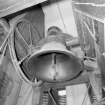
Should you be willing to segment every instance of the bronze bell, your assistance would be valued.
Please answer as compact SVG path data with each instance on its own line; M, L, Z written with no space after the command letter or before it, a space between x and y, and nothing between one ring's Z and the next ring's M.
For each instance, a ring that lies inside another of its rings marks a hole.
M68 80L72 80L73 79L80 74L82 70L82 65L83 67L81 60L74 55L71 51L67 50L66 46L63 40L57 36L50 36L46 38L45 37L44 41L41 41L39 45L42 46L37 51L35 50L33 54L29 57L27 65L27 67L30 71L34 71L35 74L34 74L36 78L40 79L41 80L48 82L63 82Z

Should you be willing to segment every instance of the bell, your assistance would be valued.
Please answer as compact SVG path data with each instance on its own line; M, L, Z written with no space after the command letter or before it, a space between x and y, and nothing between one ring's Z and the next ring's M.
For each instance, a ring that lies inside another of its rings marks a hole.
M83 65L80 59L75 56L71 51L67 50L66 46L62 40L63 39L54 36L50 36L50 37L43 39L45 40L40 42L42 43L38 44L41 46L39 50L36 51L35 49L34 53L29 57L27 64L27 66L28 70L33 71L34 71L34 76L39 79L47 82L63 82L69 80L71 80L75 78L81 73Z

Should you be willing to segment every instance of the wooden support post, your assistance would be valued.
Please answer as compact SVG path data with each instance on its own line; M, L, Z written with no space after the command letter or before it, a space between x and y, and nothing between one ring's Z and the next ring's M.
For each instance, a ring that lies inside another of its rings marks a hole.
M32 105L39 105L40 101L41 89L41 87L33 87L33 91L32 100Z
M86 105L90 105L90 102L87 90L86 84L80 84L76 85L68 86L66 87L67 101L67 105L84 105L82 104Z
M67 105L75 105L73 103L73 99L71 91L71 86L66 86L66 99L67 103L66 101Z
M89 77L90 83L91 85L95 95L98 101L101 100L102 96L102 85L101 74L97 74L93 72L89 72L88 75L89 73Z
M85 61L84 63L86 67L85 67L87 71L89 79L91 85L95 95L98 101L102 98L102 79L101 72L97 63L97 62L94 61L94 62L90 60Z

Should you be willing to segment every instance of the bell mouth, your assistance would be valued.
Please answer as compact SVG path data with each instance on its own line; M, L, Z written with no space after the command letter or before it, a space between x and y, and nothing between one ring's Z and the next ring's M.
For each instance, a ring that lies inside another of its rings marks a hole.
M75 78L82 72L83 68L83 64L81 60L75 56L72 52L64 50L60 51L58 50L50 50L48 51L40 51L36 53L35 53L30 57L29 58L27 62L27 68L28 70L33 72L33 74L37 79L47 82L63 82L74 79Z

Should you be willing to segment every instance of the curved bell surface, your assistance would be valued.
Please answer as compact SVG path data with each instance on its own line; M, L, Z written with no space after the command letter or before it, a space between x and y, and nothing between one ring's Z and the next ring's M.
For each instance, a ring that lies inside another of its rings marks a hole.
M44 81L51 82L60 82L70 80L74 78L82 71L82 67L81 63L79 59L75 58L71 55L67 55L61 52L50 52L48 53L44 53L40 55L36 56L33 57L29 59L28 63L28 67L30 70L34 70L35 72L35 77Z
M52 41L53 42L49 42L44 45L43 46L40 50L36 51L28 60L27 65L28 70L30 71L34 71L34 74L33 74L35 77L44 81L51 82L61 82L74 79L75 77L79 75L82 70L83 65L80 59L75 56L72 52L67 50L65 45L62 44L58 42Z

